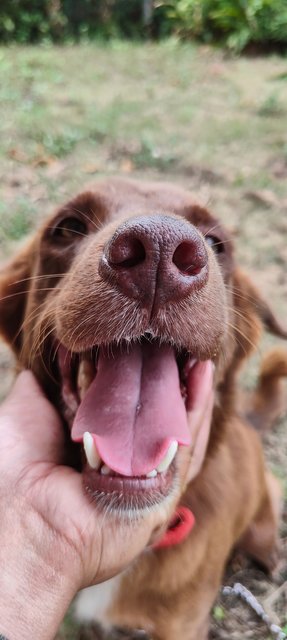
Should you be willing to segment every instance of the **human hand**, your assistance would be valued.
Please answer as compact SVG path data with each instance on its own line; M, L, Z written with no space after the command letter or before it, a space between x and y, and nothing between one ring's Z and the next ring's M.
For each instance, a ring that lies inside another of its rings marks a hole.
M52 638L72 598L79 589L103 580L118 572L138 555L148 543L156 522L154 514L147 514L144 520L134 520L132 527L127 523L109 520L109 525L105 527L105 517L89 501L83 490L81 474L62 464L63 448L63 428L58 414L46 398L31 372L26 371L19 375L11 392L0 409L0 519L1 523L0 544L1 569L0 606L0 632L22 640L33 637ZM2 626L7 618L6 629ZM50 613L48 625L46 619Z
M19 375L11 393L0 409L0 508L1 530L0 548L1 564L5 569L1 577L5 587L0 588L1 632L11 634L14 640L39 637L43 640L52 638L72 598L80 588L99 582L115 574L132 561L149 543L155 530L160 525L158 509L146 514L144 518L133 519L132 527L128 519L109 518L107 527L104 515L89 500L83 491L81 474L63 464L63 448L64 440L62 424L58 414L46 398L31 372L26 371ZM206 387L201 407L195 407L199 425L203 420L203 430L199 429L194 443L195 461L191 466L193 476L199 471L207 444L213 399L212 376ZM17 603L17 626L15 620L15 603ZM5 629L2 623L7 620Z

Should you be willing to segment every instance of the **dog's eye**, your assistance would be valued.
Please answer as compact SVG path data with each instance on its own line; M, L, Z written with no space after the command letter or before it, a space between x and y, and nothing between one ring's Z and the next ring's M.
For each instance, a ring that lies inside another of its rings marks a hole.
M220 254L224 252L224 243L218 237L210 235L204 236L207 243L213 250L215 254Z
M67 217L59 222L54 228L51 235L55 238L61 238L64 240L73 240L86 235L87 233L87 228L85 223L81 220L77 218L71 217Z

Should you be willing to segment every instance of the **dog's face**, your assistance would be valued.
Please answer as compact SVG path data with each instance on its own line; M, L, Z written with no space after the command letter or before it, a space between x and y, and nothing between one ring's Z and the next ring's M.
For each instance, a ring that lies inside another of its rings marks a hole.
M260 334L260 316L273 332L280 334L281 330L271 312L246 277L235 270L231 238L216 219L206 210L195 204L190 194L167 185L141 184L113 179L99 185L95 192L84 193L58 211L36 235L30 244L0 276L0 330L14 348L21 366L32 369L63 416L82 458L85 487L91 496L114 509L137 511L167 502L171 511L185 486L195 426L191 418L193 403L200 401L211 363L215 363L219 406L224 400L224 389L231 385L235 371Z

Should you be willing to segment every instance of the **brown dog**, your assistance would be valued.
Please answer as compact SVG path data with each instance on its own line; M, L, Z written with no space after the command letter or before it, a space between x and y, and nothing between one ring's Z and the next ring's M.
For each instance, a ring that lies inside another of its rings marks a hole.
M287 337L267 305L244 273L235 266L230 236L207 210L197 205L190 193L164 184L153 184L111 179L97 185L95 191L83 193L57 212L0 276L0 331L16 353L19 366L32 369L55 405L60 410L74 442L84 443L87 460L80 445L67 446L71 463L82 467L85 490L108 517L130 518L143 517L147 509L158 510L161 535L163 518L168 542L148 549L125 574L97 588L101 617L117 626L143 629L155 640L202 640L207 637L209 613L231 551L237 544L271 570L276 560L279 493L275 480L266 473L260 441L254 429L237 412L237 375L242 363L257 345L263 325L276 336ZM249 415L259 428L267 428L281 409L279 377L287 374L286 357L279 351L265 360L256 394L249 402ZM211 360L215 366L216 392L209 443L201 470L187 486L187 464L192 458L192 437L195 429L190 412L194 403L199 403L210 372ZM186 508L178 514L193 514L196 523L183 532L182 523L172 521L178 503Z

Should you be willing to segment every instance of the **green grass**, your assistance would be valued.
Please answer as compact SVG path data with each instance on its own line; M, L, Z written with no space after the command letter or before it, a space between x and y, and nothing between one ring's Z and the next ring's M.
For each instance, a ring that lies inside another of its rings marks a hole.
M4 243L10 240L16 241L27 235L35 223L35 209L26 197L19 197L13 204L13 208L11 211L2 201L0 204L0 243Z
M142 45L115 41L109 45L99 44L51 48L13 47L0 50L0 171L8 178L24 166L33 173L35 179L45 183L48 200L51 187L60 197L58 187L64 180L50 168L58 161L64 162L65 190L77 189L86 177L87 164L96 163L96 173L118 172L127 158L137 170L155 170L160 173L189 174L197 167L204 166L226 177L235 189L268 186L276 189L278 181L269 170L269 164L276 158L286 159L286 142L284 136L287 98L286 65L285 60L274 57L267 59L226 59L206 48L196 48L170 40L159 44Z

